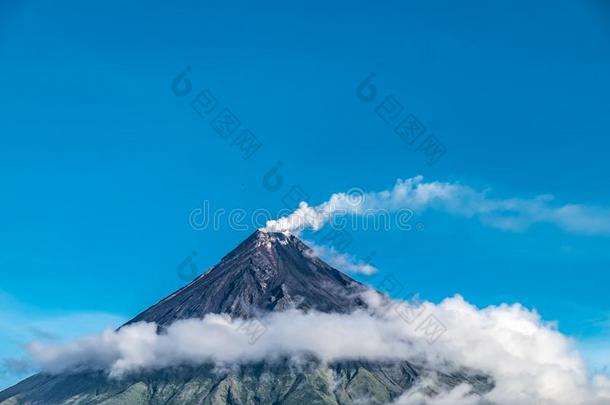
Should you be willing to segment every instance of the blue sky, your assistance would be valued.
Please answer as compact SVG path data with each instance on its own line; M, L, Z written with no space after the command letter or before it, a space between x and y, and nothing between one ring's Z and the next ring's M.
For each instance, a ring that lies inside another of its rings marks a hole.
M176 269L193 250L197 267L205 269L254 230L194 230L188 223L189 213L206 199L213 208L277 211L283 207L282 197L294 184L306 191L312 205L326 200L330 194L356 187L368 190L391 189L396 179L423 175L426 181L458 182L503 198L529 198L552 193L558 202L610 207L608 151L610 127L610 7L599 0L582 1L498 2L475 1L380 2L269 2L263 5L237 2L150 3L41 1L4 2L0 7L0 137L0 208L1 324L18 325L19 331L0 329L0 357L12 355L22 342L34 338L30 326L44 323L50 334L64 337L86 332L130 317L184 284ZM346 252L362 259L372 253L381 276L391 274L426 299L437 300L458 293L479 306L517 301L558 322L559 329L595 351L608 333L610 236L573 234L542 223L520 232L497 230L470 219L434 212L416 212L415 221L425 224L424 231L355 232ZM375 112L378 102L391 95L405 107L402 117L411 112L448 150L432 167L423 154L406 145ZM188 105L194 95L207 88L218 101L218 108L229 108L263 145L250 159L244 160L238 148L220 137L210 125L211 118L200 118ZM373 71L379 98L367 104L356 96L356 87ZM188 66L193 93L181 98L172 92L172 80ZM263 176L281 161L282 189L272 192L263 187ZM0 387L18 378L10 374L0 377ZM81 319L63 328L65 319Z

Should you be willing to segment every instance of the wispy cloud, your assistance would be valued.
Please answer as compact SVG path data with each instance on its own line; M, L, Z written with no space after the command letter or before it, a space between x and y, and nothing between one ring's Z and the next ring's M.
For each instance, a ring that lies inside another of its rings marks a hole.
M610 236L610 208L583 204L557 204L553 195L541 195L530 198L512 197L508 198L494 197L490 190L481 191L459 183L437 182L424 182L421 175L404 180L398 179L393 188L389 190L365 193L356 197L348 193L334 193L327 201L313 207L303 201L294 212L287 216L274 220L268 221L264 230L280 232L297 232L305 229L318 230L338 216L345 215L363 215L381 210L395 212L404 209L416 211L435 210L467 218L476 218L484 224L498 229L514 231L523 231L535 224L551 224L567 232L584 235L595 235Z
M307 241L308 246L312 249L312 254L320 258L332 266L345 272L357 274L371 275L377 273L378 269L374 266L356 258L346 253L342 253L338 251L333 247L330 246L318 245L310 241Z

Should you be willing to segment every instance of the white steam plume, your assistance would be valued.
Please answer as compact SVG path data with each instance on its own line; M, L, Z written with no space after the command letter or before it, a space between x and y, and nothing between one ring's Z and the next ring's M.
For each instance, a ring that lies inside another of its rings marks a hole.
M542 195L531 198L496 198L489 196L489 191L480 191L458 183L436 182L424 182L421 175L404 180L398 179L391 190L354 195L349 193L334 193L327 202L311 207L305 201L290 215L268 222L263 230L273 232L296 232L306 229L318 230L335 217L341 215L368 215L379 211L394 212L404 209L411 210L435 209L463 217L476 217L484 224L497 228L507 230L523 230L536 223L545 223L552 224L568 232L591 235L610 235L610 208L576 204L553 205L554 196Z

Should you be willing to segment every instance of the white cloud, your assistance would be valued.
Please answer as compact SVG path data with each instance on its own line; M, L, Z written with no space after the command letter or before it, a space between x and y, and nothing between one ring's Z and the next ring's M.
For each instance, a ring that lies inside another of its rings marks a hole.
M477 396L472 395L472 387L467 384L461 384L446 392L441 392L436 396L431 398L426 392L427 387L434 384L434 380L425 380L416 385L413 389L404 394L395 401L393 405L420 405L424 404L429 405L477 405L481 403L480 398Z
M348 254L339 252L333 247L318 245L310 241L307 241L308 246L311 247L313 254L332 266L345 272L358 274L371 275L376 273L378 269L372 265L357 259Z
M477 218L486 225L500 229L517 231L526 229L533 224L546 223L554 225L568 232L589 235L610 235L610 209L606 207L598 207L579 204L555 204L553 195L540 195L533 198L501 198L491 197L489 190L480 191L458 183L436 182L424 182L421 175L404 180L399 179L391 190L354 195L349 193L334 193L327 202L311 207L304 201L291 215L274 220L268 221L264 230L278 232L296 232L305 229L319 230L336 216L345 215L364 215L375 211L394 212L405 209L410 210L420 210L433 209L468 218Z
M294 356L313 354L325 361L363 358L371 360L392 359L418 359L441 371L447 371L447 364L464 366L487 373L494 378L497 387L484 397L497 404L596 405L610 402L610 380L602 375L591 375L572 341L560 333L552 323L544 322L536 312L530 311L518 304L492 306L480 310L458 296L446 299L438 304L427 302L418 305L390 300L388 305L373 291L363 296L371 306L371 312L358 311L351 314L302 313L294 311L267 314L254 329L249 321L213 314L204 318L179 321L170 326L165 333L158 334L156 325L148 323L133 324L118 331L108 330L100 335L82 338L67 344L32 344L28 350L44 370L56 373L85 366L106 369L115 377L136 370L205 362L232 363L269 359L283 355ZM478 399L469 395L469 386L462 386L429 400L429 404L475 404ZM431 317L439 321L446 327L446 332L431 344L425 321ZM418 386L400 399L398 403L411 405L424 391Z

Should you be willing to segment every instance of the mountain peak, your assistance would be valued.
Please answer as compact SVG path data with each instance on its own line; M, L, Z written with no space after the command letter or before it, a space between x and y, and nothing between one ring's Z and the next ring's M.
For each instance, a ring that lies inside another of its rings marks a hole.
M280 250L294 250L314 259L313 251L297 237L289 233L275 232L268 232L261 229L257 230L244 240L235 248L223 257L219 265L224 262L257 255L277 254Z
M232 251L229 255L235 251L244 249L247 247L258 247L265 246L269 248L274 244L278 243L282 245L295 244L299 244L304 245L298 238L291 234L279 232L270 232L258 229L254 232Z
M365 305L359 297L366 287L314 256L312 250L295 235L257 230L221 259L219 263L189 284L135 317L130 323L141 321L155 322L161 325L168 325L177 320L189 318L201 318L210 313L226 313L234 317L251 317L266 311L279 311L294 308L306 311L310 309L326 312L348 313Z

